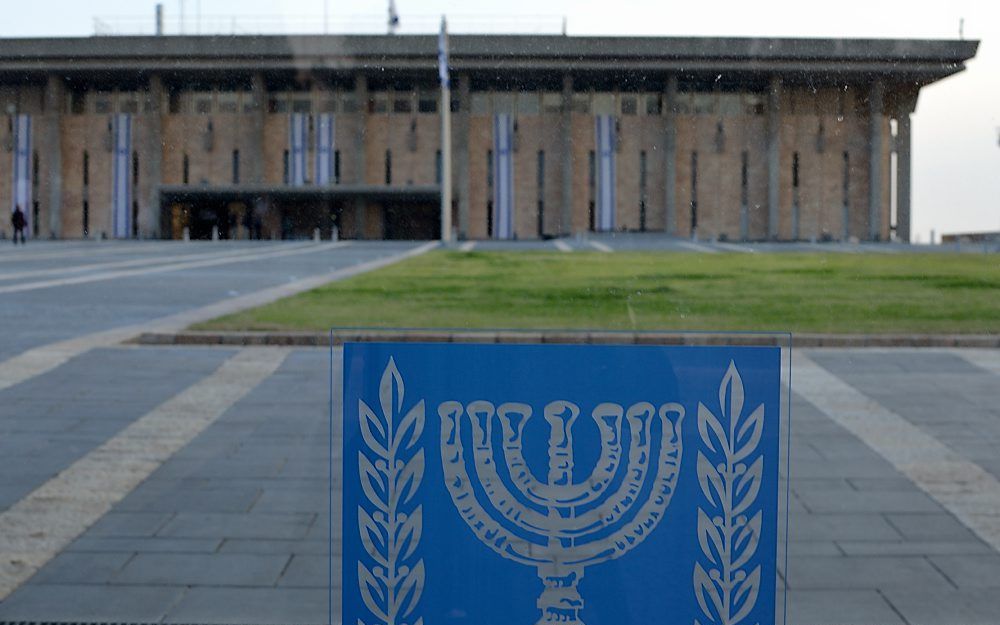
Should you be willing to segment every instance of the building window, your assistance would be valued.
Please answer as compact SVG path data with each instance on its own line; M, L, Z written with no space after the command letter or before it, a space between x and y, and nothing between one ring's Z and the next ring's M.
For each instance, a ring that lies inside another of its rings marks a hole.
M412 100L408 97L396 97L393 102L393 113L412 113Z
M800 213L800 157L799 152L794 152L792 162L792 185L793 189L792 208L792 238L796 240L799 239Z
M302 99L297 99L292 101L292 113L310 113L312 110L312 103L310 100Z
M745 150L741 154L741 183L740 206L740 233L741 239L746 240L749 236L749 202L748 179L748 170L749 152Z
M488 149L487 154L487 208L486 212L487 228L486 227L487 236L491 236L493 231L493 189L494 185L493 166L493 151Z
M94 111L98 114L108 114L112 113L113 107L112 102L110 98L105 96L106 97L99 97L95 102L95 106Z
M289 158L289 152L286 148L283 152L283 176L282 180L284 184L289 184L289 169L290 165Z
M741 205L744 209L749 205L748 198L748 151L742 151L741 156Z
M39 192L38 193L40 178L39 174L40 166L38 152L33 152L32 157L32 188L33 186L31 213L32 215L32 228L33 236L38 237L40 232L39 225L39 215L40 211Z
M392 155L390 150L386 150L385 153L384 170L385 168L385 185L392 185Z
M168 112L171 114L177 114L181 113L182 107L182 102L180 93L176 91L170 91L168 98Z
M138 100L130 98L119 102L119 108L121 113L136 114L138 113L139 107Z
M339 185L341 178L341 154L339 150L335 150L334 155L334 183Z
M691 229L692 235L696 236L696 232L698 223L698 201L697 188L698 166L698 152L694 150L691 154L691 175L690 206L690 213Z
M190 167L189 156L185 153L182 158L182 183L186 185L190 183Z
M369 113L378 114L384 114L388 112L388 93L378 92L380 93L374 93L370 98L368 103Z
M850 218L850 163L849 152L844 151L842 156L843 160L842 191L842 217L843 231L842 235L845 240L849 238L850 234L849 222Z
M238 149L232 151L232 184L240 184L240 153Z
M268 112L274 114L288 113L288 103L286 98L278 96L280 97L273 97L268 100Z
M595 200L596 170L596 158L595 151L591 150L588 154L588 200L589 230L595 231L595 209L596 205Z
M70 113L76 115L86 113L86 101L85 94L81 92L71 92L70 97Z
M442 182L442 154L441 150L437 150L435 154L435 182L440 185Z
M196 101L195 108L197 114L210 114L212 111L212 100L208 98L200 98Z
M646 215L647 205L647 152L642 150L639 156L639 230L645 233L646 229L647 213Z
M544 235L544 194L545 172L545 153L542 149L537 152L537 211L537 233L540 238Z
M647 115L662 115L662 102L659 94L646 95L646 106L645 111Z
M621 114L633 116L638 114L638 107L637 98L634 96L622 96L620 101L621 105Z
M427 114L430 113L437 113L438 105L437 99L429 95L422 95L418 103L418 112Z

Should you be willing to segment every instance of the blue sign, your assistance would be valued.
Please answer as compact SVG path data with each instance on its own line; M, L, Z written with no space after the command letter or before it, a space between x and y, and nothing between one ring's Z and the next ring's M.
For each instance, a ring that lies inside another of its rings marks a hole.
M775 347L413 344L363 343L344 346L343 561L342 623L353 625L509 625L543 623L610 625L658 623L775 623L781 351Z

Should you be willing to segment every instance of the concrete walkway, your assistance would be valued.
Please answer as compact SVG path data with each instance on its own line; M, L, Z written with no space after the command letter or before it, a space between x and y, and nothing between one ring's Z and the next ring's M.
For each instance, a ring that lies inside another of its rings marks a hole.
M989 483L1000 479L1000 407L995 403L1000 357L994 350L804 350L793 374L793 397L788 624L994 624L1000 609L1000 556L980 530L962 523L961 504L999 505ZM100 517L0 604L0 619L226 623L326 623L328 614L329 455L327 446L328 354L324 349L298 349L281 355L279 364L218 414ZM6 449L80 450L161 412L241 352L226 348L171 347L120 347L88 351L36 380L0 391L0 422L21 424L5 430ZM848 419L881 419L934 442L935 449L966 468L979 467L988 479L973 483L931 454L919 481L901 467L878 430L852 428ZM4 482L23 484L4 501L9 512L48 471L51 453L23 452L14 463L20 470ZM97 368L126 376L111 396L95 394L93 380L80 373ZM167 371L189 362L187 378L167 375L152 397L139 372ZM334 523L334 615L339 611L339 525ZM844 404L830 404L823 392L833 384ZM334 474L334 521L339 517L339 478ZM96 398L115 410L99 415L93 408ZM968 495L958 499L940 497L948 489ZM37 406L31 418L17 418L27 406ZM49 389L43 402L36 397L39 388Z

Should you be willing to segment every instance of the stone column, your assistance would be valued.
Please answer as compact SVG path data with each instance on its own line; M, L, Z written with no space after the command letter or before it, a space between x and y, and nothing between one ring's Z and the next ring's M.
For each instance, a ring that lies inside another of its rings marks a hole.
M453 133L455 186L457 192L458 206L458 235L460 239L468 238L470 204L469 191L470 187L469 172L469 146L471 102L470 92L471 88L469 75L464 73L458 76L458 96L461 110L454 117Z
M561 124L562 140L561 144L562 156L562 199L560 229L560 234L565 235L572 234L573 192L572 115L573 79L571 75L567 74L563 76L562 103L562 117Z
M677 156L676 135L676 101L678 80L676 74L668 77L664 97L664 123L665 137L664 141L665 177L665 233L670 234L676 234L676 160Z
M140 182L144 179L147 185L147 193L139 206L139 238L160 238L161 225L160 186L162 182L163 143L162 132L162 123L164 90L161 75L152 73L149 78L147 95L149 106L145 113L146 137L142 153L146 165L140 173ZM135 190L137 197L139 190Z
M354 145L356 169L356 184L361 185L366 184L366 123L368 112L368 98L369 100L367 77L359 73L355 78L355 96L358 107L358 121L354 141ZM366 215L366 205L363 199L359 197L354 200L355 220L355 238L360 239L365 238Z
M44 106L46 118L45 140L41 158L45 164L48 175L48 197L47 202L49 235L54 238L60 238L62 234L62 172L61 149L61 115L65 97L65 90L61 77L51 73L47 79ZM37 232L32 235L41 239L41 233ZM30 207L24 207L29 215Z
M899 113L897 120L897 135L896 139L897 153L897 220L896 231L898 239L905 242L910 242L911 238L911 119L909 110Z
M779 77L772 76L770 83L768 102L767 133L768 181L768 237L774 239L779 236L780 182L780 109L781 81Z
M251 97L252 111L250 141L246 151L249 158L246 159L248 181L254 184L262 184L265 178L264 165L264 134L265 118L267 111L267 91L265 78L263 72L255 72L252 78Z
M884 85L880 79L876 79L871 84L869 96L869 219L869 240L879 240L881 231L882 187L882 161L884 93Z

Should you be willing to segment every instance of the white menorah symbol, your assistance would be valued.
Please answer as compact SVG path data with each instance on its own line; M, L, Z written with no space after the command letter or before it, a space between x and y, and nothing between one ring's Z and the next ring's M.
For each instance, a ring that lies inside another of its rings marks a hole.
M552 401L544 407L544 416L550 427L547 480L541 482L531 471L522 453L522 432L533 411L529 404L505 403L497 407L486 401L473 401L466 406L453 401L440 404L442 461L445 481L455 506L477 537L504 558L536 567L544 587L536 605L542 611L538 624L559 623L582 625L583 600L577 588L586 567L620 557L642 542L662 519L677 481L681 460L681 425L685 409L677 403L664 403L658 409L649 402L636 403L626 410L619 404L601 403L590 414L599 431L601 444L600 456L590 476L583 480L574 479L573 425L580 413L579 407L568 401ZM475 478L492 508L485 510L467 470L462 439L463 413L470 418ZM659 443L652 484L647 488L654 432L652 425L658 415L660 420ZM517 492L511 492L498 470L497 451L506 467L506 475ZM501 424L502 449L494 450L494 422ZM629 441L623 450L622 429L623 416L628 426ZM618 482L616 492L608 492L610 484Z

